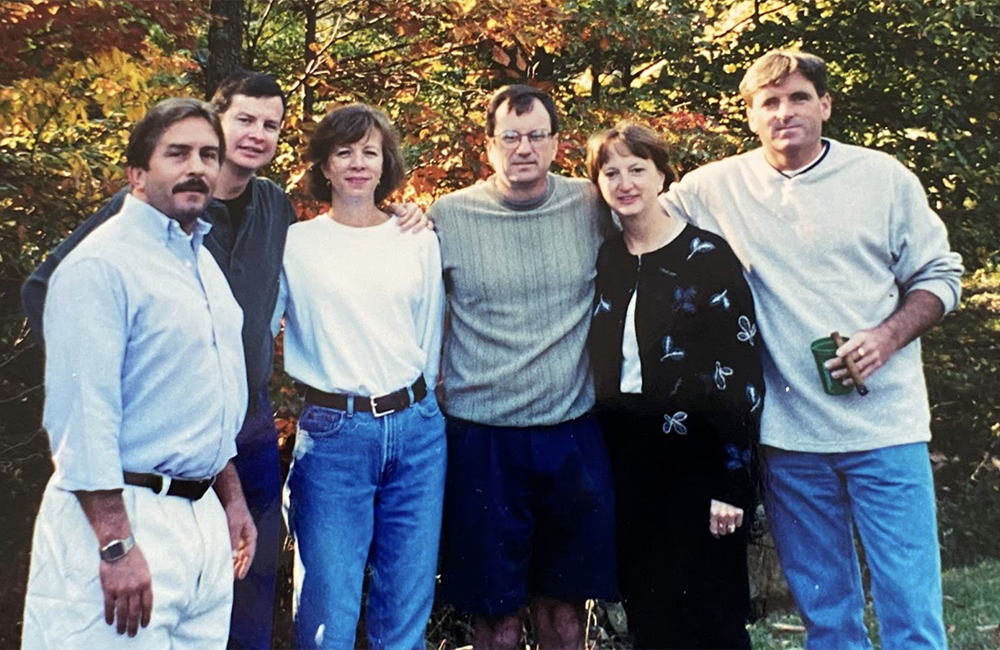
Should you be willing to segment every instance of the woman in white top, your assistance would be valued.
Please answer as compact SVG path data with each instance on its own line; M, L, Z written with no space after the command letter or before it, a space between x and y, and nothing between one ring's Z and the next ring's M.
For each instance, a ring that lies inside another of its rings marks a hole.
M439 246L433 231L401 232L380 206L403 181L404 171L398 136L383 112L360 103L332 109L318 125L308 148L310 190L315 198L330 202L330 212L290 227L283 260L282 289L275 321L285 316L284 368L298 383L305 400L285 492L286 517L295 545L294 596L295 647L354 648L366 566L372 570L365 625L371 648L424 648L424 632L433 600L446 462L445 424L432 390L437 380L444 308Z

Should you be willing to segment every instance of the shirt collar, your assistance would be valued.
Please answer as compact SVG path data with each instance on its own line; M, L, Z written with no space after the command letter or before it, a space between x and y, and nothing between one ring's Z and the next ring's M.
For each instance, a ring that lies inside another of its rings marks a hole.
M811 161L807 164L799 169L787 171L775 170L787 178L792 178L809 171L815 167L824 159L828 152L830 147L830 142L826 139L822 139L822 145L820 153Z
M149 204L131 194L127 194L121 210L126 211L139 217L138 222L148 233L159 238L165 243L180 239L199 244L204 237L211 229L212 225L200 217L196 220L195 225L190 235L182 229L180 223L164 214Z
M547 171L546 176L546 187L543 193L537 197L521 201L513 200L505 196L500 190L497 184L496 173L487 179L487 190L499 203L512 210L518 212L530 211L536 209L548 201L554 191L553 173Z

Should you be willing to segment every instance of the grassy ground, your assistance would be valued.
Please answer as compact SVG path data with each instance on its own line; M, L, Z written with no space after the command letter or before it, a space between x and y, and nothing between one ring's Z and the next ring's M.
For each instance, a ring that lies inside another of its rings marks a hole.
M1000 647L1000 560L989 559L970 566L948 569L943 573L944 613L950 650L988 650ZM791 650L804 648L804 635L800 618L792 613L781 613L769 616L751 626L751 639L755 650ZM866 619L869 629L874 631L877 627L874 611L869 602L866 612ZM880 648L876 638L875 650Z

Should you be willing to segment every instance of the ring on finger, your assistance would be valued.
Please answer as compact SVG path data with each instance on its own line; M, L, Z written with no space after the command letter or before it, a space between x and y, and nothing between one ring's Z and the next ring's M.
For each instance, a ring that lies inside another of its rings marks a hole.
M729 533L734 533L736 529L736 528L735 524L729 524L727 529Z

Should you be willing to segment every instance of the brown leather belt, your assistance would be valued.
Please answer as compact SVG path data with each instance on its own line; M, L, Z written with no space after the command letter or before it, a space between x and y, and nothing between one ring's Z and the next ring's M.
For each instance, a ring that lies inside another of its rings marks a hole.
M427 395L427 389L424 377L420 376L413 385L385 395L373 397L335 393L328 393L300 383L297 385L306 402L318 406L339 410L348 410L349 400L353 398L353 410L359 412L372 413L375 417L379 417L403 410L420 401ZM413 397L411 402L410 395L411 390Z
M177 496L194 501L202 498L215 481L214 477L200 481L179 479L154 474L123 471L124 482L129 485L149 488L158 494L170 496Z

